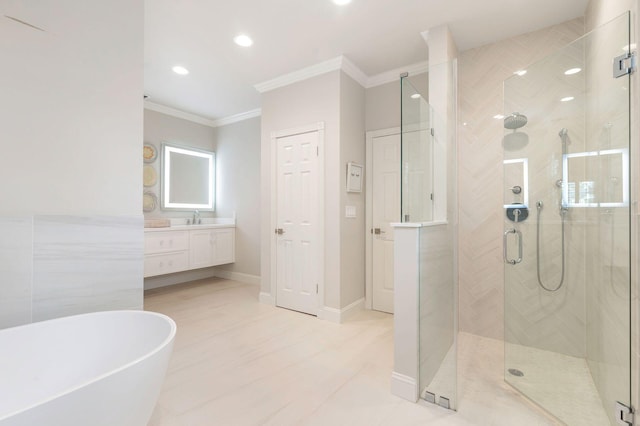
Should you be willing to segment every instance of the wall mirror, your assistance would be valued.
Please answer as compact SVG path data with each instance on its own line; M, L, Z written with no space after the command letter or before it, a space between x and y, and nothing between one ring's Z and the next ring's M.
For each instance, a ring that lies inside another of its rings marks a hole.
M215 207L215 153L195 148L163 143L162 148L161 208L165 210L192 210L213 211Z
M563 180L567 184L563 186L563 198L567 203L569 207L625 207L629 205L629 170L628 149L613 149L589 152L578 152L564 155Z

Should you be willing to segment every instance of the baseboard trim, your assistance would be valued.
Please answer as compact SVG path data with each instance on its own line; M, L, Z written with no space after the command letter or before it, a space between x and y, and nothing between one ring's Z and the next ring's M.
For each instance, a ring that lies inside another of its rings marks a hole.
M216 277L224 279L232 280L252 285L260 285L261 281L261 277L259 276L237 272L224 270L215 270L213 274Z
M341 309L331 308L326 306L320 309L318 313L318 318L324 320L336 323L341 323L345 321L351 317L356 313L364 309L365 299L361 298Z
M418 389L418 385L415 379L405 375L398 373L394 371L391 376L391 393L396 396L415 403L418 401L419 394Z
M215 276L211 268L204 268L202 269L190 270L169 274L144 278L144 290L149 290L198 280L202 279L211 278Z
M265 304L273 306L277 305L276 304L275 298L269 293L264 292L260 292L259 295L259 302Z

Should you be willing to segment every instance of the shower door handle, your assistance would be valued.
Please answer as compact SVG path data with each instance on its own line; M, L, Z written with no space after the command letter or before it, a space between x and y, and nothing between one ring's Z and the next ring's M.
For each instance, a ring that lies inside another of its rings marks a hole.
M522 261L523 254L522 237L522 233L518 230L512 228L504 231L503 242L503 255L505 262L512 265L516 265ZM508 259L508 234L515 234L518 244L518 259Z

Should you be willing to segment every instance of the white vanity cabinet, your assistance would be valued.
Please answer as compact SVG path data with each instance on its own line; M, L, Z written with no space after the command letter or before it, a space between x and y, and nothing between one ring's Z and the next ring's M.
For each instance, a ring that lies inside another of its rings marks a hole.
M230 263L235 262L235 226L210 226L198 225L176 230L168 228L156 229L145 229L144 277L148 277Z
M189 233L186 231L164 231L160 232L145 232L144 267L144 277L171 273L189 269Z
M234 254L235 252L234 247L235 243L234 232L234 228L220 228L216 229L210 229L194 230L190 231L190 239L191 243L189 257L191 268L198 268L212 266L234 262L235 258Z

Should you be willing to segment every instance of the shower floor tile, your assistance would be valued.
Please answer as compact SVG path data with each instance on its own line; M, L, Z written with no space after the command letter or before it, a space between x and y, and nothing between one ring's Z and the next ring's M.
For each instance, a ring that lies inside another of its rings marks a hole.
M571 425L598 426L610 424L589 370L586 360L557 353L520 345L507 343L506 347L508 363L505 369L516 368L525 374L520 377L508 375L508 382L526 395L533 401L546 408L560 419ZM569 405L564 401L573 401Z

